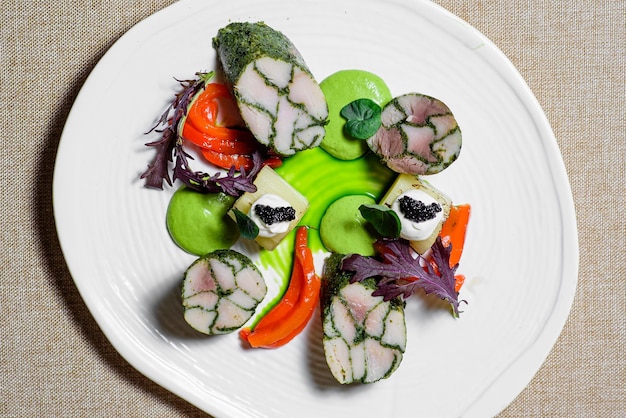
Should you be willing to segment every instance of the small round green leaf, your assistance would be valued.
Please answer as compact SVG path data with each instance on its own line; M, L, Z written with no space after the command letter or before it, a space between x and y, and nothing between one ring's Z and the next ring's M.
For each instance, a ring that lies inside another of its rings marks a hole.
M257 237L259 233L259 229L255 222L249 217L238 209L232 208L233 212L235 216L236 222L239 228L241 236L247 239L253 240Z
M364 219L368 221L380 235L386 238L397 238L400 236L401 224L399 217L393 210L383 205L360 205L359 210Z
M346 132L352 137L356 139L364 140L374 135L381 125L381 107L376 103L369 99L362 98L354 101L343 107L340 112L340 115L347 120L346 125Z

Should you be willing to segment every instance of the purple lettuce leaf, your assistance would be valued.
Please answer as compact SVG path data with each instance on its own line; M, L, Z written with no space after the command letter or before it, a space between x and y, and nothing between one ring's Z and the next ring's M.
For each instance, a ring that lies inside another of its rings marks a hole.
M455 317L459 316L459 304L458 293L455 289L455 274L458 264L452 267L449 266L449 261L451 246L444 246L439 236L432 247L432 259L435 264L436 268L411 248L408 241L400 239L388 240L380 240L375 244L382 260L355 254L346 257L342 263L342 269L354 272L353 282L363 280L370 277L380 277L374 296L383 296L384 300L390 300L401 296L405 299L421 289L427 294L433 294L450 303Z
M184 150L182 137L178 134L180 125L193 99L213 77L213 73L197 73L197 80L178 80L182 87L182 91L178 93L153 127L146 133L157 132L162 134L161 139L146 144L146 146L156 147L157 153L153 161L140 178L146 180L146 187L152 188L163 189L163 180L170 186L177 179L190 188L203 193L216 193L221 192L237 197L246 192L256 192L256 186L252 183L262 166L262 157L258 152L253 155L254 166L247 174L243 168L238 176L233 167L223 176L219 173L212 175L198 171L194 171L190 168L189 159L194 159ZM171 179L169 172L169 162L174 162L173 173Z
M141 175L141 179L146 179L146 187L162 189L164 179L171 187L172 183L169 173L168 163L173 161L173 153L179 140L178 135L178 125L186 114L189 106L194 97L204 86L206 80L210 80L211 73L203 74L198 73L198 78L195 80L177 80L182 87L182 90L176 94L174 99L162 114L154 126L145 133L157 132L162 134L161 139L146 144L146 146L152 146L157 148L157 153L152 163L148 165L148 169Z
M190 155L185 152L182 146L182 141L178 140L175 149L176 161L173 176L174 180L178 179L188 187L197 191L205 193L217 193L222 192L229 195L237 197L241 195L245 192L254 192L258 189L253 183L254 179L262 167L262 159L259 151L253 153L253 167L248 174L243 167L237 176L234 166L222 177L219 172L213 175L198 171L192 171L189 166L188 159L194 159Z

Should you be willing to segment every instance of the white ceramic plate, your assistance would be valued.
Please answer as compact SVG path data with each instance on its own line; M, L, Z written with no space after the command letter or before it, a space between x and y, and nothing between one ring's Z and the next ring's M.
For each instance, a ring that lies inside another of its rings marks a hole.
M208 412L221 417L304 417L335 416L387 417L395 416L482 417L495 415L516 397L540 367L560 332L568 314L576 287L578 262L577 236L572 198L559 150L542 110L516 70L496 47L465 23L428 1L333 0L286 2L280 0L221 2L181 1L138 24L111 48L92 72L76 100L60 142L54 180L54 206L59 238L70 270L82 297L109 340L128 362L151 379ZM220 27L237 20L263 21L286 34L297 45L318 80L338 70L356 68L371 71L385 78L395 96L415 90L441 99L453 110L464 133L463 151L457 163L429 180L459 203L470 202L474 209L460 271L468 277L460 298L468 300L460 319L454 320L447 310L432 306L425 297L409 301L407 308L408 346L402 366L390 379L375 384L346 387L334 383L323 360L319 326L315 323L289 345L277 350L244 351L236 334L214 338L201 337L183 324L178 297L182 272L194 258L178 249L170 240L163 221L172 190L146 190L139 178L155 151L144 146L149 138L144 135L179 87L174 78L191 78L196 71L214 69L217 61L210 41Z

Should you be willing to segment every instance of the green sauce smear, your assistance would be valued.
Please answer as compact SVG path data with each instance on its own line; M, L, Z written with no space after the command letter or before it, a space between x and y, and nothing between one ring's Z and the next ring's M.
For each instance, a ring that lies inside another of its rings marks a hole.
M319 234L321 220L328 207L337 200L345 196L354 195L363 195L371 197L375 201L380 201L383 195L396 177L396 173L381 164L377 156L370 152L365 142L348 138L344 132L345 119L340 116L340 109L356 99L367 98L382 106L392 98L389 88L381 78L367 71L353 69L339 71L330 75L320 83L329 107L329 123L326 128L326 137L320 147L300 152L284 160L283 165L275 171L308 199L310 206L299 224L309 226L309 246L314 254L329 251L323 244ZM291 231L273 251L260 250L259 259L260 264L264 269L272 268L279 274L284 290L287 286L291 274L295 231Z
M309 226L309 246L314 254L320 251L327 251L322 242L319 233L320 222L327 208L336 200L347 195L367 195L376 201L380 200L397 174L381 164L376 156L370 153L358 159L347 161L337 159L320 148L316 148L300 152L285 160L282 166L276 169L277 173L308 199L310 206L299 224ZM271 267L287 280L291 272L293 248L295 237L294 230L272 251L260 251L260 263L265 268Z
M283 161L283 165L275 171L306 197L310 205L299 225L309 227L309 246L314 254L328 251L323 244L319 233L321 220L328 207L338 199L351 195L367 196L378 202L395 178L397 174L381 164L377 156L369 151L365 142L348 138L343 130L345 120L339 114L340 110L355 99L368 98L381 105L391 100L391 93L382 79L371 73L359 70L344 70L331 75L321 83L331 114L326 137L321 147L299 152ZM221 194L213 196L200 194L184 188L175 193L168 209L168 228L175 242L186 251L200 255L218 248L229 248L239 236L239 231L234 221L226 214L235 199ZM282 289L277 298L266 306L264 314L279 300L288 284L292 269L295 234L293 229L273 251L259 250L259 263L262 268L274 270L278 274Z

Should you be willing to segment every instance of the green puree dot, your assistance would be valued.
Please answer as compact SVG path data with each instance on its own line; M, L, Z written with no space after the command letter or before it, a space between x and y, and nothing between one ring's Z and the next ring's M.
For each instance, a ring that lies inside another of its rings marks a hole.
M346 120L339 115L342 108L355 100L365 98L370 99L382 107L392 99L390 90L382 79L374 74L363 70L343 70L330 75L319 84L325 96L329 110L329 122L326 128L326 136L320 145L324 150L336 158L343 160L351 160L362 156L368 149L366 142L352 138L345 133L344 128Z
M350 254L355 253L367 256L372 256L375 252L372 244L376 241L376 235L371 229L369 223L364 219L360 213L359 208L362 204L375 204L375 200L369 196L365 195L348 195L338 199L329 206L321 220L320 229L320 234L323 244L331 251L342 254Z
M229 249L239 237L239 231L235 222L227 214L236 198L220 193L213 193L203 194L181 186L175 193L170 200L167 211L166 219L168 231L176 244L184 250L190 253L201 256L218 249Z

